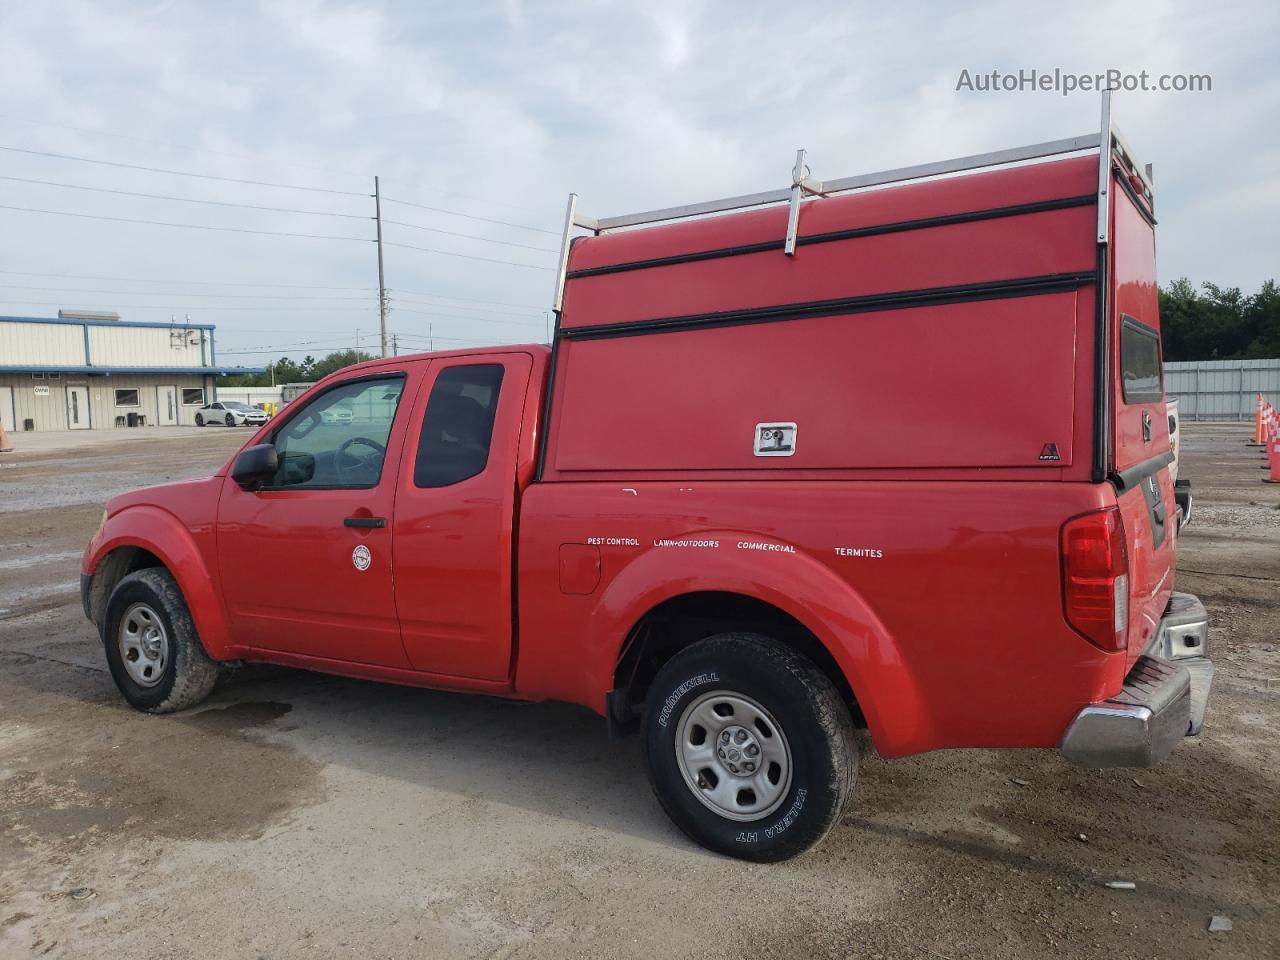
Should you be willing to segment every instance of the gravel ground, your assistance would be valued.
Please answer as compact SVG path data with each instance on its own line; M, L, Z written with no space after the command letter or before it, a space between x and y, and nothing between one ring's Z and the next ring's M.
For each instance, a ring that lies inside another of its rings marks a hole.
M1196 484L1197 513L1182 542L1179 587L1200 594L1213 614L1211 645L1219 670L1205 733L1153 771L1090 771L1070 766L1048 751L951 751L891 762L867 756L845 821L818 851L785 865L756 867L707 854L676 833L649 794L635 741L611 742L593 714L557 703L529 705L376 685L272 668L246 668L194 711L163 719L131 712L116 695L76 596L77 559L108 495L134 486L208 472L246 435L213 431L113 452L105 448L2 458L0 473L0 957L223 958L594 957L938 957L1259 958L1280 956L1280 490L1260 483L1259 456L1239 427L1187 424L1182 472ZM1233 920L1231 933L1206 932L1215 913ZM1107 890L1106 880L1134 881L1134 891Z

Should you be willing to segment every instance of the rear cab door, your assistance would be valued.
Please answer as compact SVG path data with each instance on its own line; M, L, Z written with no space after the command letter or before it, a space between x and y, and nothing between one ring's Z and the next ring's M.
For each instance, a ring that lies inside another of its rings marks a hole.
M1142 199L1126 190L1115 189L1112 253L1113 299L1110 334L1112 381L1111 455L1112 474L1125 531L1129 562L1129 660L1135 660L1154 638L1173 588L1176 555L1177 519L1171 464L1173 457L1163 384L1161 338L1155 259L1154 221Z
M413 669L442 676L506 683L510 675L514 640L514 554L518 493L531 480L537 399L530 372L544 368L530 353L514 351L433 357L411 413L395 503L393 542L396 605L405 649Z

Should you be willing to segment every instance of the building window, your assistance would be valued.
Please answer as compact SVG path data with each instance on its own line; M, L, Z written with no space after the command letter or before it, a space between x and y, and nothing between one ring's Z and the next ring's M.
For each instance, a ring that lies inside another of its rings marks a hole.
M55 372L48 373L48 380L57 380L61 379L61 373Z
M30 374L32 380L44 380L46 375L42 372L38 373L34 372Z
M182 393L182 403L186 406L204 406L204 392L203 388L198 387L196 388L183 388Z
M135 388L128 388L114 390L115 396L115 406L120 407L134 407L139 406L139 391Z

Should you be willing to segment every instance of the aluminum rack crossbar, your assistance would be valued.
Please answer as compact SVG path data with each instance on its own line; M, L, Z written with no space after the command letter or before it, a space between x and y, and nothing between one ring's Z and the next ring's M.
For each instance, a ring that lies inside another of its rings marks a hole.
M1110 90L1101 96L1101 121L1099 132L1019 147L825 181L813 178L804 162L805 150L798 151L791 186L781 189L598 219L577 212L577 194L569 194L552 309L562 310L568 258L575 227L599 234L616 229L713 214L789 201L790 209L784 251L788 256L795 253L800 202L804 194L821 196L912 180L916 180L1090 150L1099 150L1098 197L1099 201L1098 242L1105 245L1109 239L1108 190L1113 159L1119 158L1125 175L1136 175L1145 187L1146 198L1150 203L1153 193L1150 168L1143 169L1110 118ZM1110 149L1100 149L1105 141Z
M1099 134L1092 134L987 153L887 170L828 181L811 181L802 185L809 194L828 194L1006 164L1097 148L1100 142ZM787 201L791 199L792 187L776 190L593 220L579 216L575 225L600 233L609 230Z

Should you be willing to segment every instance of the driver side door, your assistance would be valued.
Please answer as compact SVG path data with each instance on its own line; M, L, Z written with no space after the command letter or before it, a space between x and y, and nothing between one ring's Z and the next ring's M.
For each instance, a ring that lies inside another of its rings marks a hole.
M258 490L244 490L228 475L219 502L217 539L220 573L234 640L260 650L326 660L408 668L394 602L391 539L391 523L396 481L408 412L425 363L410 363L338 381L298 404L264 441L275 445L280 466L275 476Z

